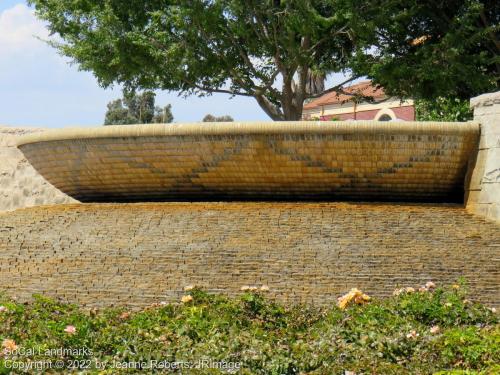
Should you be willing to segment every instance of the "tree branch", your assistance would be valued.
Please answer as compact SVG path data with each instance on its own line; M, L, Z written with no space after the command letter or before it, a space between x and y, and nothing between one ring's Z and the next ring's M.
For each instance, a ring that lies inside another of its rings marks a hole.
M348 25L345 25L338 30L333 33L326 36L321 39L309 48L308 51L309 53L313 53L322 43L330 39L334 36L344 33L348 33L347 32L343 30L347 29Z
M256 95L254 96L257 101L259 105L270 118L275 121L284 120L284 116L283 113L278 106L269 101L270 100L263 95Z
M483 23L485 28L488 29L488 34L490 38L493 42L497 49L497 53L498 52L500 51L500 43L497 39L495 33L491 31L484 9L483 8L480 12L480 17Z
M339 84L320 93L312 95L306 95L306 98L317 98L331 92L335 92L347 95L354 96L354 94L352 93L347 92L341 88L344 86L344 85L360 77L358 76L353 76Z
M244 96L253 97L254 95L250 93L243 92L230 90L212 88L195 84L192 86L202 91L204 91L212 93L223 93L230 94L236 96Z

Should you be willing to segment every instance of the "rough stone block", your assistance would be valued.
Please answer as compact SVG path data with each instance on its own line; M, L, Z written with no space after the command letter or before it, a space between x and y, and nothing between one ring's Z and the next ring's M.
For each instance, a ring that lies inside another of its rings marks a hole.
M466 189L470 189L476 192L466 192L466 204L469 211L478 213L483 216L500 222L500 216L497 208L500 203L500 90L499 92L482 95L471 100L471 105L474 109L474 119L480 123L480 137L479 148L473 170L468 172L471 176L470 181L466 181Z
M20 128L0 126L0 212L41 204L49 204L74 202L76 201L55 188L42 177L28 162L22 153L16 147L17 140L24 135L38 133L44 131L44 129L32 128Z

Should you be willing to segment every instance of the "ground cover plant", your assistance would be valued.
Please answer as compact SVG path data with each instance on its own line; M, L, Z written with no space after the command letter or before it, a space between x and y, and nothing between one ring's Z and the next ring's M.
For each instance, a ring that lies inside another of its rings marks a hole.
M150 373L215 374L223 373L264 374L500 374L500 329L495 309L468 300L465 286L461 284L441 288L430 282L423 287L398 289L391 298L375 299L356 289L339 298L338 304L322 307L285 305L267 297L268 287L245 287L242 295L234 298L209 294L196 287L188 287L178 303L159 303L136 312L118 308L90 310L36 296L30 303L20 303L0 295L0 339L1 343L0 374L44 372L49 373Z

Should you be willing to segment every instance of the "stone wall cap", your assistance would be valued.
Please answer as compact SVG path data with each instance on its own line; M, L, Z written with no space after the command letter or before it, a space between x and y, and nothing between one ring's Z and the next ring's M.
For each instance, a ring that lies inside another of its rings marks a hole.
M0 125L0 133L2 134L15 135L20 135L28 133L37 132L42 132L46 130L45 128L18 126L9 126L1 124Z
M483 94L476 97L470 99L470 107L473 108L485 106L491 106L495 104L500 104L500 91L495 92Z
M413 122L397 121L391 122L369 121L347 121L337 122L315 121L274 122L269 121L265 122L188 123L158 124L136 125L118 125L87 128L75 128L57 129L24 135L18 138L17 146L39 142L69 140L107 138L179 136L232 135L257 134L344 134L348 133L365 134L412 134L416 135L433 134L457 134L473 132L479 132L479 124L475 122Z

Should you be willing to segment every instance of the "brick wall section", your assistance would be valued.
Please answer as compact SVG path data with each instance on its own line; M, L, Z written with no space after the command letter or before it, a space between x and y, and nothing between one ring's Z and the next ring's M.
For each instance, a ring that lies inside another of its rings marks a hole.
M118 305L141 306L164 300L179 300L184 286L192 284L201 285L210 291L236 295L242 285L269 285L273 297L292 302L333 303L339 295L356 286L373 296L387 296L398 286L418 286L431 279L439 285L452 283L462 275L468 280L473 297L492 305L498 305L500 274L500 226L467 213L462 207L451 205L350 204L342 203L236 203L83 204L37 207L0 214L0 288L22 300L29 299L32 293L39 293L90 306Z
M468 162L477 144L480 126L476 123L360 122L319 122L200 124L122 126L41 133L40 137L30 137L19 146L31 163L45 178L62 191L82 201L211 199L222 197L226 199L255 198L292 198L411 201L463 201L464 183Z

